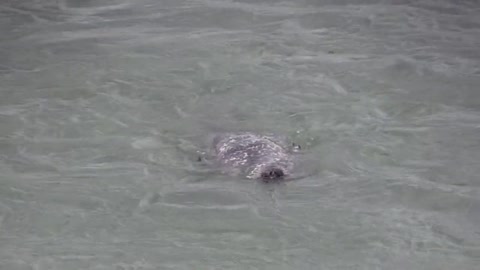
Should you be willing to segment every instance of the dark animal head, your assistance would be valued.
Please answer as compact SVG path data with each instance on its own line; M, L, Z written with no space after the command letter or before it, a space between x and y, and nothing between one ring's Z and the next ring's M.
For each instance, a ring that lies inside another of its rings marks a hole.
M267 181L270 180L278 179L282 179L285 175L282 169L274 167L270 167L261 172L260 179Z

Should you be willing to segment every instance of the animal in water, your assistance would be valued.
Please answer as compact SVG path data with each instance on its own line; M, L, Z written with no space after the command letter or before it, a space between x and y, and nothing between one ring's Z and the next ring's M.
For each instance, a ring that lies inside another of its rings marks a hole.
M213 138L213 155L224 171L232 175L240 175L252 179L260 179L266 181L285 179L291 175L294 165L294 159L292 154L292 150L284 140L275 137L246 132L240 133L230 133L218 135ZM299 149L299 146L293 144L294 149Z

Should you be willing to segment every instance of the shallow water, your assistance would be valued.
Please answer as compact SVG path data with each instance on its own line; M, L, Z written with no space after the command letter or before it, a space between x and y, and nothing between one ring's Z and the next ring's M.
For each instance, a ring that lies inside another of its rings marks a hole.
M143 0L6 0L0 3L0 269L443 269L479 269L480 250L480 4L476 1L351 1L303 0L299 1L207 0L165 1ZM283 184L269 185L227 177L197 163L197 151L205 151L205 140L211 132L243 130L284 134L303 147L305 168L312 176Z

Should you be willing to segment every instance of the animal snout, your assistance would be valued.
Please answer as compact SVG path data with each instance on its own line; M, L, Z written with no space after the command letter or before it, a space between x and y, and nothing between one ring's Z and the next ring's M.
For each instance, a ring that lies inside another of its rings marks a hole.
M267 170L261 173L261 178L266 180L273 179L277 179L282 178L284 177L284 173L282 169L278 168L270 168L272 169L267 169Z

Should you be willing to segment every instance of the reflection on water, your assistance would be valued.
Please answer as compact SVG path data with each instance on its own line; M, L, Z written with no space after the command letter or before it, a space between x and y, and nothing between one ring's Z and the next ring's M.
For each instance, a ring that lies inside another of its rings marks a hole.
M431 269L476 269L480 255L480 209L479 192L480 128L479 4L474 1L418 1L414 2L382 1L265 1L42 0L10 1L0 3L0 261L0 269ZM302 146L302 169L309 177L273 186L227 176L206 164L198 164L198 153L208 150L208 138L214 132L242 130L283 134Z

